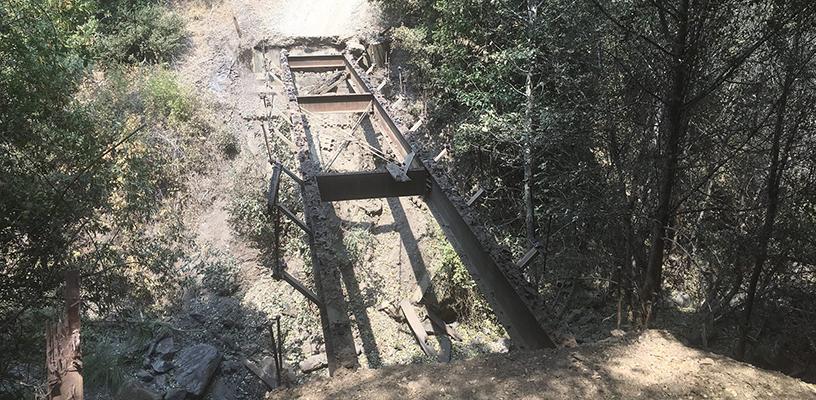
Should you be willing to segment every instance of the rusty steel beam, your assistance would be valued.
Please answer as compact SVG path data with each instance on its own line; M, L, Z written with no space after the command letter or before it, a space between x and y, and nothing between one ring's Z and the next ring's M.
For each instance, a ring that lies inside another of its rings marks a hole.
M327 71L346 68L346 65L344 57L337 55L292 55L288 57L290 70L294 72L316 72Z
M535 349L555 346L543 325L544 309L535 292L506 253L470 213L465 199L458 195L446 174L442 171L426 168L422 160L433 165L430 159L417 157L411 161L410 169L424 169L428 175L426 182L430 189L424 199L430 210L439 223L447 237L490 304L499 321L507 331L516 346L521 349ZM344 64L357 84L363 88L364 93L356 95L369 97L373 107L374 121L378 127L390 140L393 148L403 159L414 150L409 132L390 116L387 99L374 90L359 67L346 54ZM347 99L330 104L324 99L305 99L314 106L323 107L324 112L345 112L352 109ZM323 56L313 62L334 62L335 58ZM302 58L297 62L306 62Z
M320 195L322 201L337 201L422 195L428 194L428 173L424 168L408 170L407 174L410 180L406 182L396 182L389 173L385 171L321 174L316 177Z
M507 259L502 249L467 210L466 200L457 194L445 173L434 169L427 169L417 156L411 163L425 169L429 172L430 193L423 198L451 244L457 252L481 291L490 304L499 321L507 331L515 345L521 349L536 349L556 346L543 326L544 310L541 304L529 299L537 295L516 268L512 260ZM403 157L414 150L410 142L403 134L403 130L389 115L387 108L388 101L379 93L372 91L370 84L356 65L353 65L346 54L348 64L361 79L366 90L373 94L374 111L381 129L389 135L395 148Z
M369 109L372 98L371 94L361 93L356 93L352 94L313 95L298 96L297 99L301 109L314 113L346 113L365 112Z
M362 79L357 69L353 67L355 60L350 60L345 57L339 56L342 57L346 66L346 70L350 73L351 81L355 84L353 85L355 92L362 93L371 93L370 90Z

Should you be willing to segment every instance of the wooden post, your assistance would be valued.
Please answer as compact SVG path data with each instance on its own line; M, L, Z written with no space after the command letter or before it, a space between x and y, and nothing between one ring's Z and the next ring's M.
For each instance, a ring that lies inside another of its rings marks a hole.
M80 343L80 281L79 272L75 270L70 270L65 272L65 287L64 291L65 303L65 315L54 325L47 326L46 339L46 359L48 392L48 399L71 400L82 400L84 396L83 390L82 365Z
M373 67L381 68L385 66L387 59L387 52L386 47L384 42L378 41L374 41L369 44L367 51L372 62Z

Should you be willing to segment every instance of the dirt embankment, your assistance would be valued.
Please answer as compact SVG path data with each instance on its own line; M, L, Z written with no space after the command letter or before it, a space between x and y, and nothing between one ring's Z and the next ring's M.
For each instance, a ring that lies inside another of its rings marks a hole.
M576 348L526 353L495 354L451 364L400 366L364 371L338 378L316 382L286 391L271 392L267 399L439 399L576 399L580 398L617 399L816 399L816 387L776 372L767 371L717 355L689 348L667 332L651 330L638 335L630 335Z

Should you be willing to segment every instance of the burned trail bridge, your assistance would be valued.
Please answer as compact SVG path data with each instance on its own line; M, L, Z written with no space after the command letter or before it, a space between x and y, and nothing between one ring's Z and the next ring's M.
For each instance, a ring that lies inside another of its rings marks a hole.
M358 362L346 303L342 290L337 258L343 251L339 225L331 202L350 200L407 196L421 196L466 267L516 347L523 349L555 347L544 327L544 307L521 273L534 250L517 262L489 236L469 210L470 202L458 195L443 170L436 167L433 158L426 158L415 144L411 133L390 115L388 101L371 86L365 74L349 55L291 55L283 50L280 57L281 79L286 89L291 127L291 141L297 153L299 175L277 162L270 182L269 207L277 221L284 215L306 232L309 239L316 293L312 292L286 272L279 253L279 231L277 227L274 251L273 276L287 281L319 307L330 373L334 373L342 368L357 368ZM380 149L370 149L385 165L374 170L340 173L328 171L333 160L321 160L316 151L317 146L306 116L324 113L360 113L358 123L369 117L373 125L388 141L395 156L389 156ZM281 179L294 179L300 188L303 204L304 221L299 220L292 211L278 203L277 194ZM319 72L336 71L329 80L308 95L299 93L293 72ZM413 310L403 306L403 312L425 353L429 352L413 323ZM346 82L352 93L329 93L333 87Z

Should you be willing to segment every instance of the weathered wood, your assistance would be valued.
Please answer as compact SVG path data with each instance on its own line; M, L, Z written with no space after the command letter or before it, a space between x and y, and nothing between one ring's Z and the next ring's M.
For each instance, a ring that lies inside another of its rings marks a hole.
M430 310L427 310L428 317L431 322L439 328L445 331L445 334L454 339L458 341L462 340L461 336L458 333L453 327L444 322L443 320Z
M310 91L310 94L315 95L321 95L326 93L334 89L342 83L343 83L348 76L348 73L344 70L342 71L338 71L333 74L325 81Z
M539 253L538 246L534 246L526 252L524 256L516 262L517 268L525 268Z
M444 149L440 151L437 156L435 156L433 160L434 162L438 162L444 157L447 155L447 149Z
M46 365L47 373L48 399L57 400L80 400L84 398L80 341L80 279L79 272L75 270L70 270L65 272L65 287L64 291L65 303L65 315L55 324L46 326Z
M467 206L472 206L473 203L484 193L484 189L483 188L479 188L479 190L466 202Z
M385 43L381 41L374 41L369 44L367 49L367 53L372 61L372 65L380 68L384 67L387 61L387 49Z
M274 134L291 148L289 149L297 149L293 142L280 132L280 130L275 126L270 124L266 121L262 121L262 128L266 134L270 127Z
M416 314L414 309L409 300L403 300L400 304L400 306L402 313L415 337L415 338L425 354L429 356L433 356L434 352L427 343L428 336L423 325Z
M426 271L422 276L417 282L415 286L409 299L411 302L415 304L420 302L431 285L431 279L430 275Z

